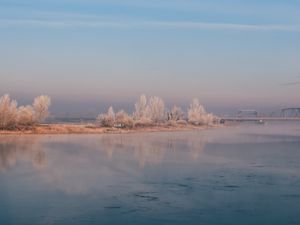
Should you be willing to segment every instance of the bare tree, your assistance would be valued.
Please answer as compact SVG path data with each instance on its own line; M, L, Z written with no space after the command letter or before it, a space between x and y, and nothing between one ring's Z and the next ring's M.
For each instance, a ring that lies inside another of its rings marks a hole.
M51 101L50 97L45 95L42 95L35 98L33 103L33 107L35 115L35 118L36 122L41 122L49 115L49 111L48 111L50 104L51 106Z
M8 94L6 94L0 98L0 128L3 129L9 129L15 127L17 122L17 103L15 100L11 100Z

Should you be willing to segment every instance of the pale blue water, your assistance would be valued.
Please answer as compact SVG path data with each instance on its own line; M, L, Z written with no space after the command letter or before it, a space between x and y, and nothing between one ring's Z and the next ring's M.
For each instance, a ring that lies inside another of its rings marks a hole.
M292 225L300 224L300 124L273 123L265 125L242 125L235 127L188 132L149 133L118 135L63 135L19 136L0 136L0 225L9 225L60 224L64 225L89 224L177 224L248 225L273 224Z

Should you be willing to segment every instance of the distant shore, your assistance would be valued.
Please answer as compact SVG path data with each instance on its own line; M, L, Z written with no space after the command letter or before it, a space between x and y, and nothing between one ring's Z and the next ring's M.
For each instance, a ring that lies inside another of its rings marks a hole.
M142 126L131 128L126 128L104 127L98 127L93 125L85 124L43 124L32 127L14 130L0 130L0 135L15 135L38 134L108 134L112 134L144 132L150 132L179 131L183 131L202 130L210 128L222 127L222 125L214 125L206 126L208 125L198 126L189 124L185 125L178 125L174 126L170 125L160 125L146 126L142 127Z

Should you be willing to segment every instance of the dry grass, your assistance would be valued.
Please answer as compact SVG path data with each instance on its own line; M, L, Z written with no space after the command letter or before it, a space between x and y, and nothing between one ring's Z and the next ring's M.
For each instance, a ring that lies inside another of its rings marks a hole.
M115 133L123 133L146 132L170 131L183 131L196 130L200 130L213 127L219 127L219 125L213 126L198 126L187 124L189 125L175 125L177 126L169 125L165 125L147 126L143 127L125 128L117 128L97 127L93 125L88 125L66 124L48 124L46 125L39 125L32 127L26 127L20 128L16 130L0 130L0 135L11 134L69 134L92 134Z

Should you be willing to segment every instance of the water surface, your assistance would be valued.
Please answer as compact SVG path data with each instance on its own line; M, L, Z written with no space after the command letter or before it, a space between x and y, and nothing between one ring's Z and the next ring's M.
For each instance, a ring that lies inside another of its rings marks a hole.
M211 224L227 225L238 224L300 224L300 124L272 123L265 125L240 125L235 127L186 132L164 132L136 134L84 135L0 136L0 225L71 224Z

